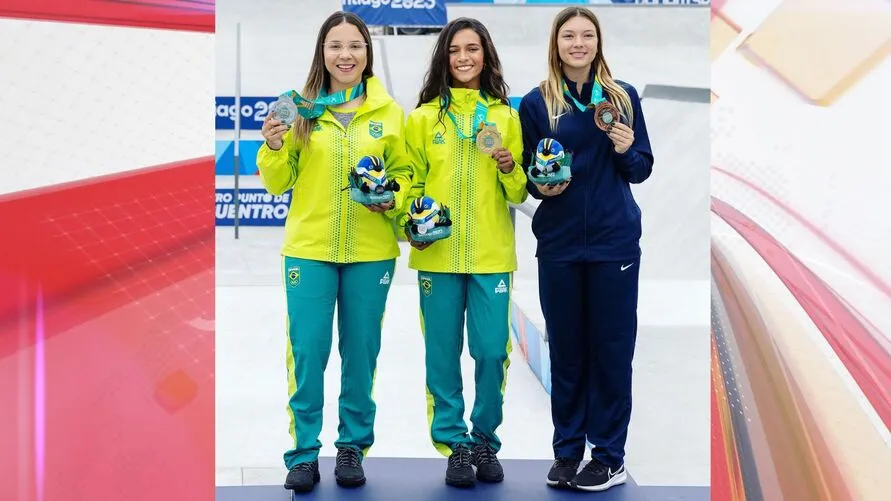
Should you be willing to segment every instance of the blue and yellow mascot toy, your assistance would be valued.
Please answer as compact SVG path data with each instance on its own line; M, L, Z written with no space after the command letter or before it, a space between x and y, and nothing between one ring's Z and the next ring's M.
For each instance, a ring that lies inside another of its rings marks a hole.
M434 199L428 196L424 196L412 200L404 225L412 240L423 243L433 242L451 236L452 223L449 208L445 204L441 207Z
M396 180L388 180L382 159L375 156L364 156L352 170L349 175L350 198L354 201L366 205L389 203L395 198L395 194L400 188Z
M562 183L571 179L571 153L565 151L564 147L556 140L549 138L544 138L538 143L532 163L528 169L530 180L537 184L544 184L549 185Z

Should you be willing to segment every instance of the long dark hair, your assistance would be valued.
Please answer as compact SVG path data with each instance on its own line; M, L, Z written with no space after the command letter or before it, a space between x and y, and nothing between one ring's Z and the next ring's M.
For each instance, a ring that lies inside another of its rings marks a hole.
M362 81L366 80L373 75L373 48L370 33L365 23L355 13L339 11L334 13L326 19L319 31L317 39L313 58L306 82L301 93L302 96L308 99L314 99L319 96L320 90L329 88L331 84L331 77L325 66L324 43L328 33L332 28L344 23L352 24L357 27L366 44L366 57L367 63L362 75ZM295 137L304 146L307 142L317 119L305 119L298 117L295 122L293 128Z
M449 97L452 80L449 58L449 47L456 33L465 29L472 29L479 36L483 48L484 64L480 77L480 90L490 97L494 97L503 103L509 105L508 94L508 87L504 81L501 64L490 34L484 25L476 19L463 17L455 19L447 24L440 33L433 52L431 64L425 77L425 81L419 96L418 107L438 97L442 99L442 104ZM439 117L441 121L447 109L441 105Z

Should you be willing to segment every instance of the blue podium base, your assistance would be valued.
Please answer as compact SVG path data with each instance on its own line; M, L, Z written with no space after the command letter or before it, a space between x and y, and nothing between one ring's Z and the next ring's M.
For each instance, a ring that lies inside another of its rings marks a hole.
M486 484L479 482L473 488L456 488L444 484L446 459L370 458L364 462L367 484L358 488L342 488L336 485L333 473L334 458L320 458L321 481L311 493L294 494L294 500L390 501L459 501L469 499L493 501L516 501L521 500L554 501L593 499L600 501L709 501L709 487L639 487L631 478L624 484L599 493L553 489L544 482L552 461L536 460L501 460L506 474L504 481L497 484ZM216 488L216 501L291 501L292 493L279 484L272 486L240 486Z

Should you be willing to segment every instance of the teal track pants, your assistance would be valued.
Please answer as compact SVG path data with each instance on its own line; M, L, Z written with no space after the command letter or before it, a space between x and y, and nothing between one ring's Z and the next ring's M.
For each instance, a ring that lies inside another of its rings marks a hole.
M511 346L509 332L509 316L512 275L508 273L486 274L453 274L418 272L422 332L424 332L428 418L433 445L443 456L449 456L455 446L487 442L497 452L502 445L495 431L502 424L504 393ZM464 345L465 313L467 322L468 349L475 362L475 382L476 396L470 418L472 429L469 435L464 416L463 385L460 360Z
M336 304L338 313L338 347L342 362L341 392L339 398L339 419L337 447L349 447L362 451L363 458L374 441L373 428L376 410L372 394L380 345L382 325L386 301L394 273L395 260L349 264L343 265L285 257L283 261L284 282L287 300L287 369L289 400L290 433L295 446L284 454L285 465L289 469L300 463L317 459L321 445L318 437L322 427L324 396L324 374L331 350L333 319Z

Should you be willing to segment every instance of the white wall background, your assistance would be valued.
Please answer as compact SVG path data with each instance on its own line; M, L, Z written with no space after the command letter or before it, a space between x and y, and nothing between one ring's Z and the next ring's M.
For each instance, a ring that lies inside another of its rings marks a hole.
M209 115L212 105L214 50L211 34L163 30L0 19L0 107L3 111L0 122L3 156L0 160L0 194L24 190L188 159L213 155L213 133Z

